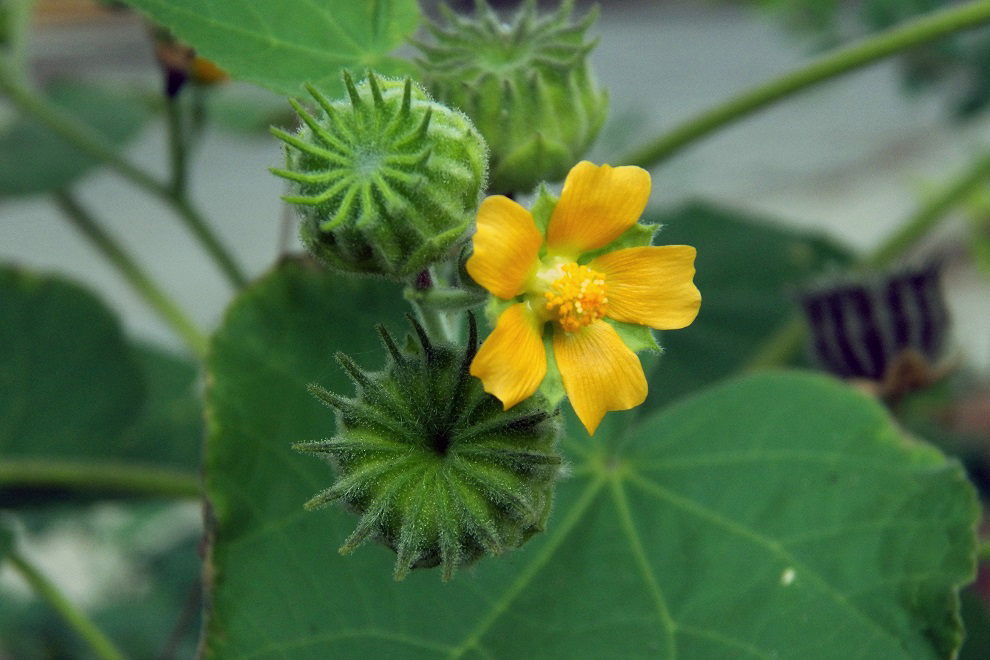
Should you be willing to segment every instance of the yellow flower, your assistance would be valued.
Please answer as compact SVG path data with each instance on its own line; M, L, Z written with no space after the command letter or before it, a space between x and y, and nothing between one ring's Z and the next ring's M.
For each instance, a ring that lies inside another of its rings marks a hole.
M565 391L581 422L592 435L607 411L631 409L645 400L648 386L639 359L605 318L661 330L682 328L692 323L698 312L702 297L693 283L695 248L688 246L640 246L601 251L636 225L650 195L650 175L642 168L598 166L584 160L571 169L543 236L530 211L505 196L488 196L479 208L473 254L467 262L468 273L482 286L499 299L515 302L505 309L471 364L471 374L482 380L485 390L501 400L506 410L535 393L546 376L548 358L543 339L545 324L552 324L552 351Z

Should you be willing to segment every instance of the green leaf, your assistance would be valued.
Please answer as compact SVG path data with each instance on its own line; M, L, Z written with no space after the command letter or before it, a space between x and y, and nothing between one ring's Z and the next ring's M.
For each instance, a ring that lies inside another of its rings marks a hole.
M0 134L0 198L29 195L63 190L72 184L98 163L88 155L69 144L32 118L24 117L4 127ZM123 145L134 137L150 115L148 108L140 103L136 97L92 86L73 83L59 83L48 89L51 102L67 112L112 145Z
M40 276L19 269L3 268L0 273L0 346L4 347L0 354L0 451L6 458L45 455L64 459L90 457L105 453L107 439L120 437L140 409L144 393L140 369L131 356L117 320L98 299L80 287L60 278Z
M6 518L0 518L0 566L2 566L6 557L14 547L15 538L14 531Z
M214 61L235 78L260 85L287 96L301 95L303 82L310 82L331 95L342 95L341 69L373 69L385 75L396 75L407 71L406 63L387 55L418 27L419 13L415 0L311 0L289 3L279 0L124 0L192 46L202 55Z
M106 493L95 480L88 484L80 470L96 479L115 470L133 467L155 471L172 469L146 476L165 478L174 473L187 482L194 480L201 453L202 426L196 369L182 360L151 348L136 350L126 341L117 318L93 295L70 281L7 267L0 270L0 402L0 502L9 505L26 505L28 494L45 499L64 499L64 491L48 489L58 483Z
M370 328L378 321L397 329L398 293L375 281L354 282L288 262L238 297L217 334L209 366L207 464L209 606L204 651L206 658L446 657L873 658L948 657L959 642L957 588L972 578L977 503L960 467L931 449L904 439L879 404L824 376L795 373L758 375L725 385L652 416L623 438L601 434L576 442L576 432L561 443L571 468L561 483L547 530L507 557L487 558L446 585L435 570L418 570L401 583L392 581L392 551L370 543L344 558L336 550L353 529L355 517L334 506L308 513L302 503L334 481L329 467L291 450L291 444L333 435L334 417L305 391L311 381L348 396L354 390L330 355L343 350L365 367L378 368L385 358Z
M979 583L964 590L961 594L962 613L966 634L964 642L958 656L958 660L982 660L990 647L990 607L985 594L980 592Z
M663 227L653 240L656 245L687 244L697 248L695 283L701 292L702 304L697 320L685 329L661 333L660 340L665 352L648 375L650 390L644 412L726 377L745 365L772 335L799 312L792 295L796 288L821 274L847 266L854 261L850 251L819 235L783 227L767 220L700 203L693 203L668 213L647 213L647 221L662 223Z
M132 345L131 350L139 365L146 393L144 404L137 417L122 435L117 453L121 457L151 461L159 465L195 471L199 468L202 457L202 443L205 433L201 395L202 386L200 369L189 360L150 345Z

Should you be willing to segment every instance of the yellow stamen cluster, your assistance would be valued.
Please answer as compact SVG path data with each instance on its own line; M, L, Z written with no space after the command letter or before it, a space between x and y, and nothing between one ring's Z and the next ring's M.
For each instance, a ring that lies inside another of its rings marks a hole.
M560 265L561 276L552 283L551 290L544 294L547 300L545 308L555 316L557 321L565 332L575 332L594 321L603 317L607 308L606 286L604 275L585 266L572 262Z

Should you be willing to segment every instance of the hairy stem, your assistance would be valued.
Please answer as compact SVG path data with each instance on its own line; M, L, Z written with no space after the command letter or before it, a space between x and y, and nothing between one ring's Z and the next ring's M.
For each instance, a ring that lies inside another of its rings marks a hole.
M685 147L757 111L824 81L861 68L891 55L958 32L982 25L990 20L990 0L981 0L935 12L866 38L859 42L827 54L801 67L742 93L685 122L646 145L621 158L618 162L650 168L666 160Z
M63 619L87 644L96 656L105 660L121 660L125 657L115 646L102 630L98 628L85 612L70 602L49 579L24 557L16 551L11 551L7 558L9 564L47 604L51 606Z
M18 459L4 459L0 466L0 486L8 488L13 487L55 488L81 492L112 493L122 495L171 498L198 498L201 494L200 480L198 475L178 470L113 462L91 462Z
M456 342L455 333L447 314L436 307L424 303L424 297L428 297L431 291L436 289L436 276L431 270L427 269L418 274L410 284L405 296L413 308L417 317L424 327L431 340L438 342Z
M200 360L205 359L207 348L207 338L165 291L159 287L113 237L109 235L69 192L60 192L55 195L55 201L70 223L110 262L130 285L144 300L176 333Z
M19 110L41 122L51 131L96 160L108 166L139 187L157 197L173 209L181 220L199 241L223 273L236 288L242 288L247 282L247 278L199 213L190 203L185 195L177 194L172 187L161 183L152 176L123 157L113 146L106 143L88 127L69 114L52 105L22 82L0 61L0 93L5 94Z

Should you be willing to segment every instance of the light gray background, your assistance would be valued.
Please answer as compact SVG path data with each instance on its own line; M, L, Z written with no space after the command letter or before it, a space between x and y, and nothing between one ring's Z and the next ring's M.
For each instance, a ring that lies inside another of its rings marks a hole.
M990 143L990 119L982 116L962 126L949 123L937 96L904 97L894 63L887 62L823 85L700 142L653 172L653 203L664 205L698 197L776 218L781 222L829 233L865 251L876 245L914 209L924 192L951 178ZM611 94L611 122L589 157L598 163L625 151L628 140L645 139L750 86L791 68L809 57L805 45L753 10L710 2L605 1L595 30L602 39L593 57L600 80ZM264 271L278 254L283 210L278 199L283 185L265 169L280 162L280 146L268 135L246 136L211 130L193 162L194 197L236 256L253 276ZM77 186L78 197L102 218L111 220L115 232L200 324L215 327L232 292L168 211L109 172L96 172ZM70 275L95 288L122 316L131 334L178 348L175 338L86 243L73 232L44 198L0 203L0 259ZM35 67L42 77L101 73L120 78L138 78L154 84L156 72L141 23L125 19L100 24L48 27L36 34L33 49ZM973 363L990 366L990 298L986 281L963 265L951 268L948 287L958 343ZM128 156L154 172L164 173L165 133L161 124L153 124L127 149Z

